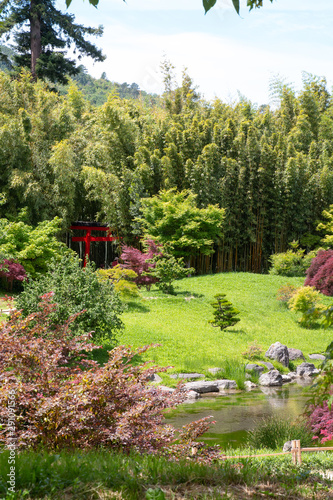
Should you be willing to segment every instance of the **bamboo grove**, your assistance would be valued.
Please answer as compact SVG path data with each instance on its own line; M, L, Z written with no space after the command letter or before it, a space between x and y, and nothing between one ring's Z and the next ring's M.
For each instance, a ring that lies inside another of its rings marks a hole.
M201 100L187 74L180 87L166 90L161 106L149 106L141 100L122 100L111 94L104 105L96 107L87 102L75 86L71 85L66 95L59 95L41 82L33 83L26 72L15 80L0 72L0 217L20 217L24 208L26 219L32 224L58 216L62 217L64 231L72 220L96 220L108 222L128 243L141 234L141 229L136 219L140 214L140 199L155 195L164 188L189 189L196 194L198 207L215 204L225 209L224 234L212 257L199 256L194 263L199 272L231 270L261 272L267 269L269 255L286 250L290 241L297 240L304 246L310 245L323 210L333 203L333 103L324 79L305 74L302 91L297 93L289 86L277 82L275 86L276 107L255 106L244 98L233 104L227 104L217 99L211 102Z

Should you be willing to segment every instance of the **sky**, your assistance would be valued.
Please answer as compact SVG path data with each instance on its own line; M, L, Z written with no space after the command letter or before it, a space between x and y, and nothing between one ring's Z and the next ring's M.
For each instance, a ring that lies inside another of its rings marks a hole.
M226 102L232 102L238 99L240 94L258 105L271 103L270 84L276 77L293 85L296 91L302 89L302 72L307 72L327 79L329 91L333 85L333 4L332 0L283 0L263 1L264 7L249 12L245 0L241 1L241 16L237 15L230 0L217 0L215 7L205 15L201 0L126 0L100 0L97 10L86 0L73 0L68 12L75 14L75 22L89 26L104 25L104 35L94 41L107 57L103 63L96 63L84 57L81 62L92 76L99 78L104 71L110 81L137 83L141 89L151 93L163 93L163 81L160 69L161 62L165 57L175 66L178 83L181 83L181 73L185 67L204 98L210 100L217 97ZM57 0L57 7L65 11L65 0Z

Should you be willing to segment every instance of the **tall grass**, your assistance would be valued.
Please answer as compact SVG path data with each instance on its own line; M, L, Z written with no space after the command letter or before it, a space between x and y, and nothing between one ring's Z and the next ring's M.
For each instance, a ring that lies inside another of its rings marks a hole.
M245 368L245 364L240 361L236 359L225 359L221 365L221 376L226 379L235 380L239 389L245 389L246 373Z
M248 437L248 445L254 448L269 448L275 450L283 447L284 443L291 440L300 440L302 448L313 445L313 435L307 424L303 421L293 422L288 419L284 419L274 416L263 420L256 426L255 430L249 432Z

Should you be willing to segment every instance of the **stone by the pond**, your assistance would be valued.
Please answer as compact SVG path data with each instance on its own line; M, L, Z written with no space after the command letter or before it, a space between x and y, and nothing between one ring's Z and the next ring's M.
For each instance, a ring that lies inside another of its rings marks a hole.
M215 392L219 392L219 390L216 379L213 381L200 381L188 382L184 384L184 388L189 391L192 390L201 393Z
M259 384L263 386L281 386L283 382L282 377L279 371L277 370L272 370L268 372L261 375L259 379Z
M296 372L289 372L287 375L293 380L297 377L297 376Z
M191 379L204 378L204 374L194 373L181 373L177 374L170 374L170 377L174 379L182 378L183 379Z
M209 368L208 371L209 372L214 375L218 373L220 370L221 372L221 368L215 367L213 368Z
M254 383L248 380L244 383L246 389L249 390L250 390L257 387L258 386Z
M288 383L292 381L293 380L291 376L287 374L287 375L285 374L280 375L282 376L282 382L284 383Z
M292 441L286 441L288 442L284 443L283 448L283 452L290 452L292 448Z
M230 389L237 389L237 385L236 381L232 380L224 379L220 379L222 380L216 380L219 391Z
M309 357L310 359L315 360L320 360L324 361L325 360L325 356L320 354L310 354Z
M315 365L311 363L303 363L297 367L296 372L297 376L302 377L310 377L318 374L319 372L319 370L315 368Z
M304 359L305 361L305 358L301 350L300 349L292 348L288 348L289 358L290 361L293 361L299 359Z
M261 373L265 370L264 369L263 367L256 364L247 364L245 367L246 370L249 371L255 371L259 373Z
M274 365L270 362L266 362L262 361L264 362L260 362L268 368L268 370L270 370L274 369Z
M274 359L278 361L283 365L287 367L288 367L289 363L289 354L287 346L281 344L280 342L275 342L277 343L272 344L269 348L265 354L265 356L271 359Z
M196 391L190 390L186 393L186 400L184 401L191 400L195 400L199 398L200 398L200 394Z

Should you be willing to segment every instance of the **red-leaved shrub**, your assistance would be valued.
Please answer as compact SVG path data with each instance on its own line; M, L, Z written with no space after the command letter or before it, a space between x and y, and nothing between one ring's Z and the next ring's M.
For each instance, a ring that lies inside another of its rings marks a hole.
M133 357L144 353L151 346L146 346L134 351L128 347L120 346L109 352L109 361L102 367L88 358L87 353L99 347L89 342L89 334L73 338L70 333L71 323L77 315L72 316L64 325L54 327L50 319L55 306L52 302L52 292L43 296L38 311L23 319L20 312L16 312L9 321L0 325L0 421L4 424L0 431L0 444L8 446L14 443L19 448L44 446L52 450L64 448L96 448L101 446L126 451L133 449L142 452L158 453L160 449L170 457L188 457L206 463L221 457L217 447L207 448L201 443L194 443L194 439L209 427L208 418L184 427L178 436L176 429L164 423L164 410L182 402L186 396L181 386L171 393L148 383L154 373L167 370L147 362L140 365L131 364Z
M328 441L333 440L333 405L330 410L326 401L324 401L321 406L316 406L311 413L309 418L311 429L314 434L314 439L320 439L322 444Z
M146 240L145 244L148 248L148 252L143 252L138 249L124 245L122 248L122 253L120 257L123 262L121 266L127 269L133 270L138 276L134 280L138 286L144 286L148 289L150 289L151 285L157 282L157 278L150 276L144 275L143 273L148 271L156 265L152 262L147 262L151 259L156 255L161 255L161 245L156 244L153 240Z
M0 264L0 278L5 278L8 285L9 290L12 290L14 281L18 281L22 282L27 279L27 275L24 267L13 259L4 259Z
M321 250L313 260L307 272L307 277L304 284L306 286L313 286L322 293L329 296L333 296L333 250Z

